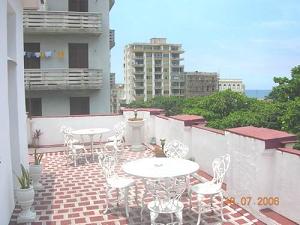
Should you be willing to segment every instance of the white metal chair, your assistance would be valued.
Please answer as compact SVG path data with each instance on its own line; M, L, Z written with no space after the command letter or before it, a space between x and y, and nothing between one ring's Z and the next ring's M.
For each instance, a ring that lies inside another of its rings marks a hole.
M117 192L117 205L119 205L119 193L124 198L125 208L126 217L129 218L128 196L129 188L133 186L135 186L135 193L136 195L135 200L137 203L137 187L134 180L130 178L118 176L115 172L115 167L117 163L117 159L115 154L103 153L105 154L99 154L99 163L102 168L103 171L106 179L106 207L104 213L107 213L109 209L109 198L112 198L112 194L111 196L112 191L116 190Z
M189 151L188 147L179 141L178 140L174 140L172 141L167 143L164 147L164 151L165 155L169 158L179 158L184 159L188 153Z
M67 149L66 147L65 155L67 159L67 163L70 160L72 160L76 168L78 160L83 158L84 159L86 163L88 163L87 158L87 152L84 146L85 145L78 144L78 140L74 139L72 134L71 133L67 134L66 135L66 142Z
M197 194L198 204L198 220L197 225L199 225L201 220L201 213L203 213L211 211L215 208L219 208L222 221L224 221L223 212L223 201L222 184L226 173L229 167L230 163L230 156L231 155L227 154L225 155L217 158L213 160L212 165L213 171L213 175L214 175L212 180L204 183L200 183L192 186L189 191L190 201L190 208L191 206L191 192L193 192ZM203 201L204 196L209 196L210 198L210 206L206 207L204 206ZM216 205L214 207L213 202L213 198L219 196L220 198L220 206Z
M158 180L146 180L146 185L147 190L152 194L153 200L147 206L150 211L151 224L156 224L155 221L159 214L170 214L172 223L173 225L173 214L175 214L178 219L179 224L183 223L182 215L182 211L184 206L180 200L181 196L186 189L187 177L181 176L182 177L165 178ZM141 213L141 219L142 217L142 211Z
M114 131L114 135L108 138L108 142L117 142L118 147L119 147L123 146L125 142L125 137L124 139L125 133L125 131L126 123L122 121L122 122L119 123L115 125L113 131Z

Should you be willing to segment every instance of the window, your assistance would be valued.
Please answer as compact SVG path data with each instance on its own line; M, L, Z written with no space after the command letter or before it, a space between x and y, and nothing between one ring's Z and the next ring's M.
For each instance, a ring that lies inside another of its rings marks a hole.
M76 43L69 43L69 68L88 68L88 44Z
M71 97L70 100L70 115L82 115L89 114L90 112L90 108L89 97Z
M164 94L169 94L169 92L170 91L166 90L165 89Z
M163 54L164 59L165 58L169 58L169 54L165 54L167 53Z
M40 43L24 43L24 50L26 53L26 55L24 57L24 68L27 69L39 69L40 67L40 58L35 57L34 54L35 52L39 53L40 51Z
M150 58L151 56L152 58L152 53L146 53L146 57Z
M88 12L88 0L69 0L69 11L82 12Z
M31 113L31 116L42 116L42 105L41 98L30 98L32 99L26 98L26 112L28 112L30 116ZM31 106L31 111L30 108L30 104Z

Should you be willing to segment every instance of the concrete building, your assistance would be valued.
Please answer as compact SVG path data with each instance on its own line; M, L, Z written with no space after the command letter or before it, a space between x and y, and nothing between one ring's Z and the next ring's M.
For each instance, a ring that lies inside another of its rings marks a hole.
M214 72L200 72L196 71L194 72L186 72L184 73L185 79L185 97L204 96L206 96L218 91L218 83L219 77L218 73Z
M1 0L0 3L0 50L0 106L0 141L1 145L0 156L0 201L1 205L0 214L0 225L10 224L9 223L15 204L14 191L18 186L16 177L20 172L20 165L28 166L26 126L25 99L23 63L23 36L22 9L23 11L22 1L18 0Z
M27 109L35 116L90 114L110 112L110 50L114 45L114 31L109 29L109 13L114 3L114 0L97 0L99 1L87 0L80 1L74 0L47 0L47 5L43 5L38 8L31 7L24 10L24 52L25 80L27 104Z
M240 79L220 79L219 82L219 91L223 91L229 89L236 92L244 93L245 91L245 85L244 85L242 80Z
M156 96L169 96L173 95L172 84L173 77L182 72L184 69L180 62L182 60L181 55L183 52L181 44L173 44L167 43L166 38L152 38L149 43L135 43L125 46L124 57L125 92L126 102L129 103L135 100L143 100L145 101Z
M114 113L119 113L120 111L121 104L125 104L126 102L124 96L125 96L124 91L124 84L115 84L114 88L112 90L112 97L111 112Z

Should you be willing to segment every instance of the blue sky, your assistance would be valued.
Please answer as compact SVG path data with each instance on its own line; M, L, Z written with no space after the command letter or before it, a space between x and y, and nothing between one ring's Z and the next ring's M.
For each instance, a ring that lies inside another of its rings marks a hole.
M116 73L117 82L123 83L123 51L126 44L134 42L148 42L151 37L166 37L170 43L181 43L185 51L184 58L185 71L215 71L220 73L221 78L240 78L244 80L247 89L272 89L274 76L289 75L292 67L300 64L300 0L176 0L117 0L110 14L110 27L116 30L116 44L111 53L111 71Z

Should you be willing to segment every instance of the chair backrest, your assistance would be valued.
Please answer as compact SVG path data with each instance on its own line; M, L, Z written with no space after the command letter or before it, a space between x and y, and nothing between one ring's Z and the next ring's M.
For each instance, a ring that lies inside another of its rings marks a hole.
M179 141L178 140L174 140L172 141L167 143L164 147L164 151L165 155L169 158L182 158L182 159L186 157L186 156L189 151L188 147Z
M225 155L214 159L212 163L213 172L214 174L212 182L221 187L222 184L224 180L225 175L229 167L230 163L230 155L228 154Z
M152 194L152 196L156 203L156 208L157 206L159 210L164 211L165 208L172 208L177 205L184 191L186 190L188 179L186 176L181 176L179 177L174 177L170 178L158 179L153 180L149 179L146 180L146 187L148 191Z
M117 163L117 159L115 155L113 154L104 154L100 156L99 157L99 163L101 167L106 179L107 179L114 176L115 174L115 167Z

